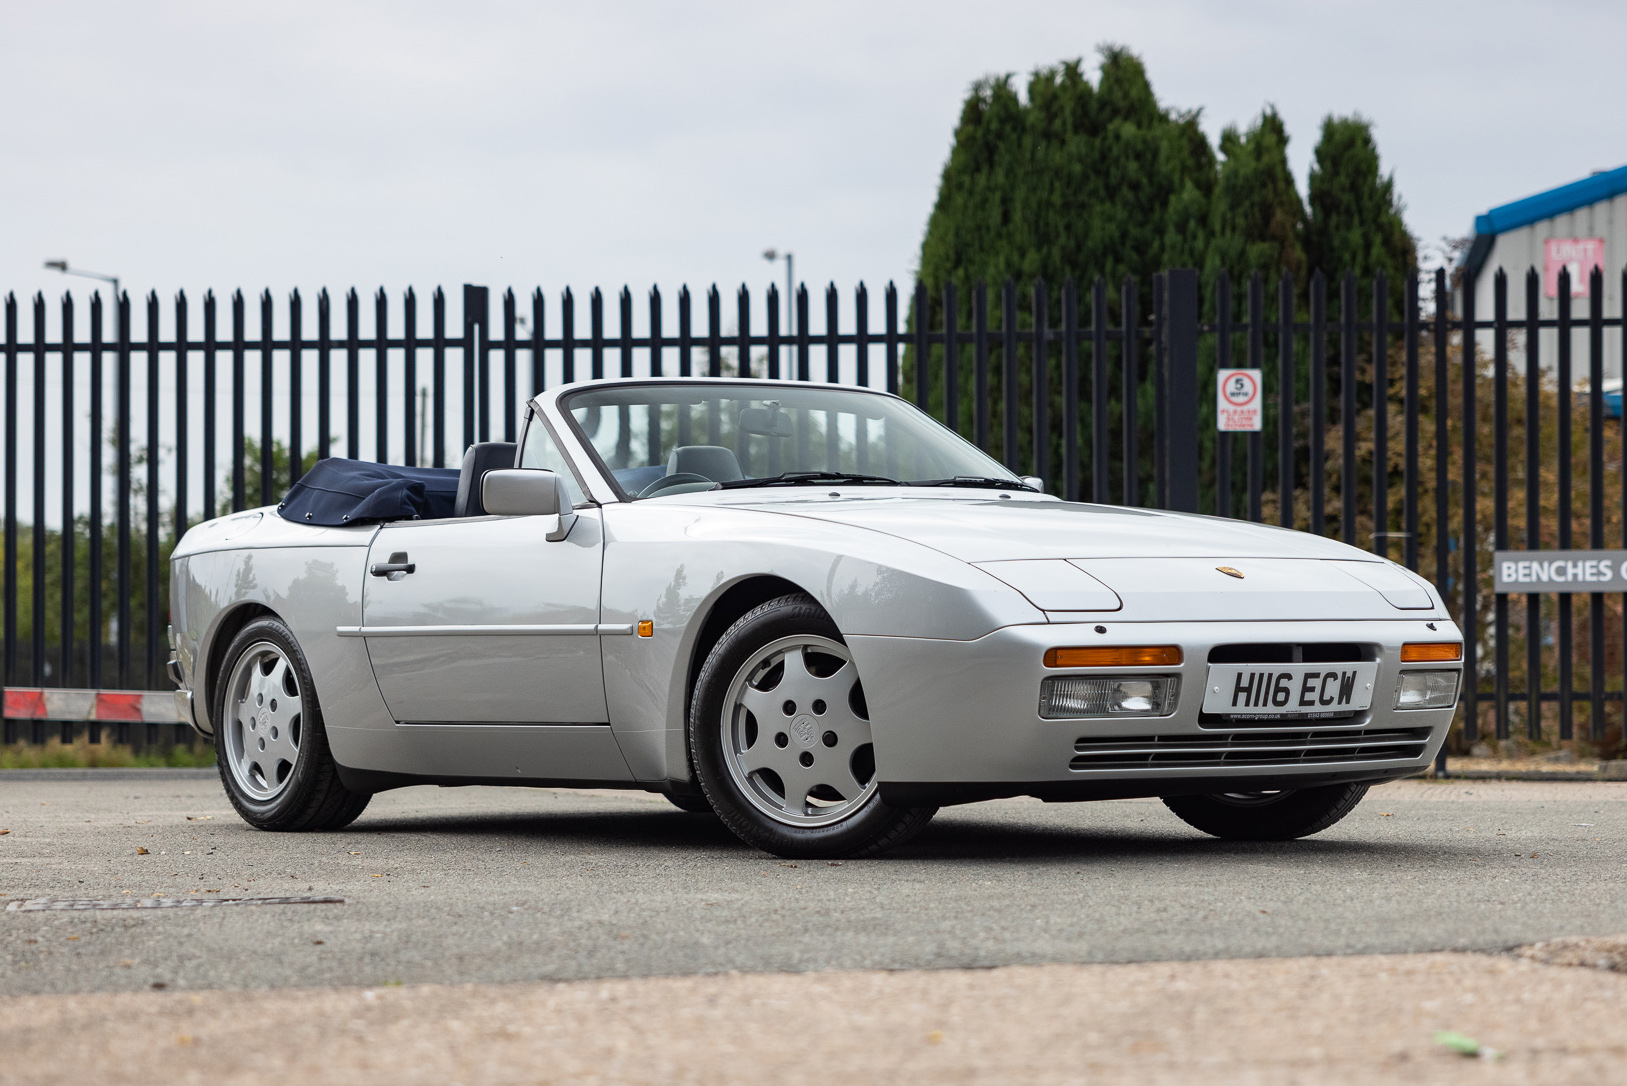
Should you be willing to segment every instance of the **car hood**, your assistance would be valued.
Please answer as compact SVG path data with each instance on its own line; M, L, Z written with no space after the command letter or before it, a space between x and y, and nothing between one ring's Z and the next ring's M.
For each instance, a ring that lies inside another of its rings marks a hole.
M1377 560L1376 556L1332 540L1278 528L1220 518L1052 500L984 494L954 498L887 496L848 491L837 496L775 496L779 500L728 501L778 513L867 528L928 546L968 562L1028 559L1154 558L1249 558Z

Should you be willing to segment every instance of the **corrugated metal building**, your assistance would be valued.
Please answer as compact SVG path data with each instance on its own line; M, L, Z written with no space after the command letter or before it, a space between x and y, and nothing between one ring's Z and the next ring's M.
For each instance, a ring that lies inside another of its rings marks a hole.
M1611 316L1622 314L1621 273L1627 261L1627 165L1497 207L1475 218L1475 236L1462 270L1475 275L1475 305L1477 321L1493 318L1495 273L1500 267L1508 276L1508 312L1511 322L1526 318L1526 273L1534 267L1542 278L1538 301L1539 317L1547 319L1558 317L1557 279L1562 266L1571 273L1572 316L1581 323L1572 340L1573 376L1584 385L1588 374L1586 319L1589 311L1589 274L1596 265L1604 271L1604 314ZM1606 388L1619 387L1622 370L1621 336L1606 334L1604 360ZM1556 361L1557 331L1541 331L1540 360L1544 370L1552 371ZM1478 336L1482 351L1491 350L1490 332ZM1461 278L1456 300L1461 312Z

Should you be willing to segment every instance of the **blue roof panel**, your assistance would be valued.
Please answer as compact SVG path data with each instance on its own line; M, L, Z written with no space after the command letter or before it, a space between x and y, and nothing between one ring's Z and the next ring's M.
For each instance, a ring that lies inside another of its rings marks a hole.
M1627 166L1623 166L1494 208L1475 218L1476 234L1498 234L1627 193Z

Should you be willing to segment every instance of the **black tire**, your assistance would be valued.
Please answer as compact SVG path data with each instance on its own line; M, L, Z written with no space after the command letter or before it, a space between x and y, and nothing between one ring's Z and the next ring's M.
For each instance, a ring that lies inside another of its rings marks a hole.
M676 808L686 813L710 815L714 813L710 804L704 796L681 795L672 793L664 793L665 798Z
M1284 841L1308 836L1329 828L1348 814L1364 798L1369 786L1364 782L1267 793L1236 793L1163 797L1164 804L1181 819L1198 830L1222 839L1252 841Z
M710 651L694 688L688 720L688 744L694 773L711 807L728 828L748 844L785 858L843 858L875 855L903 843L922 830L938 808L895 808L882 803L878 790L870 790L869 798L839 821L819 826L789 825L770 816L749 799L731 773L725 759L725 716L731 684L756 653L782 638L809 635L846 645L833 621L811 597L795 593L759 605L736 621Z
M271 831L323 831L340 829L354 821L367 806L372 794L348 791L340 781L327 743L322 716L306 659L290 629L277 617L263 617L250 622L232 641L214 678L212 717L216 727L217 767L229 799L242 818L256 828ZM229 763L232 744L226 731L237 726L235 715L227 712L230 680L238 664L249 651L268 643L282 653L292 669L301 704L298 729L298 755L276 795L266 799L254 796L239 783Z

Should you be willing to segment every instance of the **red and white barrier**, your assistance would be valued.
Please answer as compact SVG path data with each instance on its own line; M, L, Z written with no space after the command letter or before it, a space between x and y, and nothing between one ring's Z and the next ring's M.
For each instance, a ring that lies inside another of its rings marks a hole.
M3 717L10 720L35 720L69 722L125 723L132 722L173 724L185 722L178 713L174 692L128 691L49 688L8 688L4 690Z

